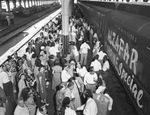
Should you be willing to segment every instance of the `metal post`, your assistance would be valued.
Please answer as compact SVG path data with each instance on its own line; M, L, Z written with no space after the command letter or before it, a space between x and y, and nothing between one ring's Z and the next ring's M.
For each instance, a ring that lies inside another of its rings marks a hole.
M34 5L37 6L36 1L37 0L34 0Z
M74 0L69 0L69 16L73 15L72 14L73 7L74 3Z
M33 0L30 0L31 4L31 8L33 5Z
M0 12L2 8L2 4L1 1L3 0L0 0Z
M14 7L15 9L16 7L16 0L12 0Z
M23 0L24 6L25 9L26 7L26 0Z
M69 41L69 12L70 8L69 10L69 4L70 0L62 0L62 36L63 50L63 54L67 54L68 53Z
M9 0L5 0L6 2L7 7L8 11L9 13L10 11L10 6L9 2L10 4Z
M29 8L30 6L29 0L27 0L28 6Z
M19 6L22 6L21 3L22 0L18 0L19 4Z

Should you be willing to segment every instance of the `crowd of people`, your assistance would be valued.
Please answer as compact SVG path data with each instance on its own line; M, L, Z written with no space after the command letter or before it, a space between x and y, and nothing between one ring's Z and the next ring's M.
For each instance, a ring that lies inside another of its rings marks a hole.
M38 38L29 42L24 55L20 56L15 52L13 56L9 56L6 62L1 66L0 75L0 111L1 115L44 115L51 114L47 112L47 108L50 103L46 100L49 98L47 94L48 90L53 90L56 92L55 99L56 115L76 115L80 114L89 115L108 115L112 108L113 101L108 92L107 87L109 72L109 63L107 55L103 50L100 42L96 33L93 29L91 24L90 24L82 17L78 18L74 17L70 17L69 22L69 30L70 34L69 39L69 47L68 54L63 54L63 45L61 39L61 14L55 20L51 21L44 27L42 29ZM92 62L87 62L89 50L92 50L93 60ZM49 87L51 84L51 88Z

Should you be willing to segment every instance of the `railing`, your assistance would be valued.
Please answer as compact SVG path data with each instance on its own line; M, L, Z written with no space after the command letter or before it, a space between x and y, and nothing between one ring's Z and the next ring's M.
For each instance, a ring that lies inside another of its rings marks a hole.
M62 11L60 9L55 12L56 14L52 17L50 17L48 22L47 22L42 26L41 27L40 23L38 27L32 26L37 29L36 30L34 33L33 32L32 30L32 32L33 34L32 34L30 38L27 38L27 40L23 42L21 41L13 47L11 48L0 57L0 65L1 65L7 61L7 56L13 56L14 52L17 52L23 47L31 40L42 30L42 27L45 27L50 21L51 20L52 20L58 16L58 14ZM24 39L29 36L29 35L24 38ZM17 48L15 48L16 45Z

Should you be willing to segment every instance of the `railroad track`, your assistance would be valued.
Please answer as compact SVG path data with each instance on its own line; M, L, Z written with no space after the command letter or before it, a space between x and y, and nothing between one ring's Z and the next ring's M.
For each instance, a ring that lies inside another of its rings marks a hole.
M117 72L116 74L115 71L111 68L109 76L109 81L108 90L114 101L112 113L111 111L111 115L115 115L117 110L118 112L119 113L123 113L120 115L137 115L137 113L130 99L126 93L126 92L119 79L117 76ZM114 112L115 110L115 114Z

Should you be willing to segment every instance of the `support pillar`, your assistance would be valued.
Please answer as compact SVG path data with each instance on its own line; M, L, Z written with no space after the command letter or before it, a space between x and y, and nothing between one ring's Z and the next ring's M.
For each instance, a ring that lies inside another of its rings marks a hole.
M62 5L62 36L63 50L63 54L68 54L69 44L69 9L70 11L69 6L70 0L63 0L61 1Z
M12 0L15 10L16 8L16 0Z
M32 0L34 1L34 5L37 6L36 1L37 0Z
M0 13L2 9L2 5L1 1L3 0L0 0Z
M23 6L21 4L22 0L19 0L19 6Z
M36 0L36 6L39 6L38 1L39 0Z
M39 4L39 7L41 5L40 0L38 0Z
M9 0L5 0L7 7L9 13L10 11L10 1Z
M24 6L25 9L26 7L26 0L23 0Z
M32 8L33 5L32 0L30 0L30 5Z
M27 0L28 6L29 9L30 5L29 0Z
M69 0L69 16L72 16L73 6L74 8L73 4L74 6L74 0Z

